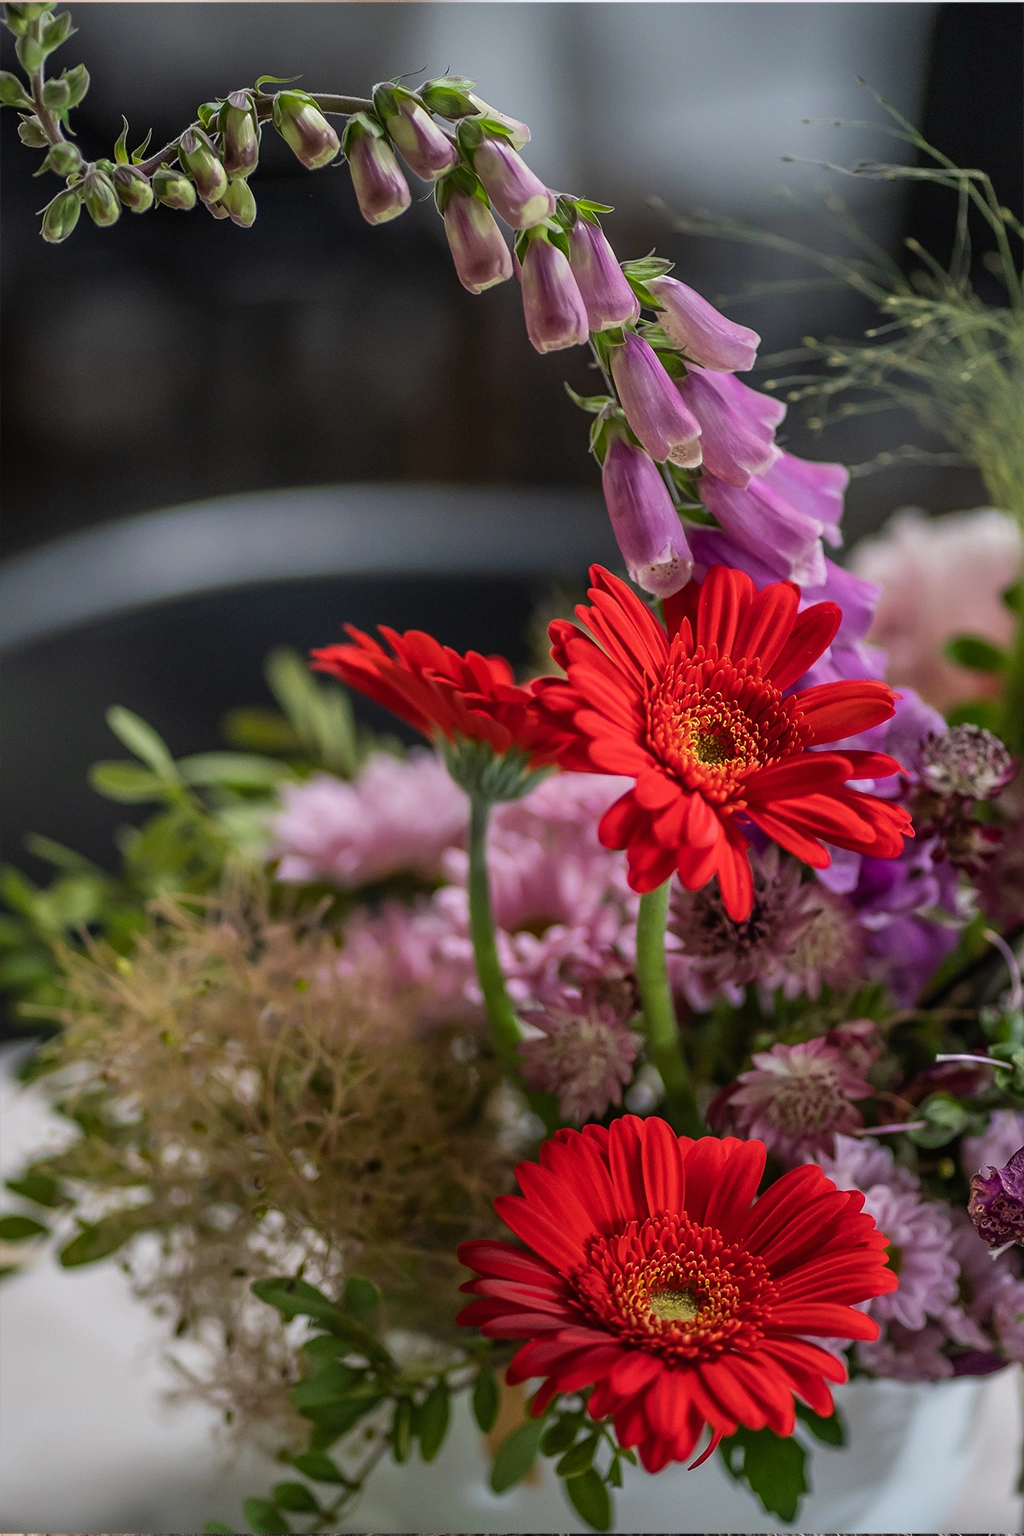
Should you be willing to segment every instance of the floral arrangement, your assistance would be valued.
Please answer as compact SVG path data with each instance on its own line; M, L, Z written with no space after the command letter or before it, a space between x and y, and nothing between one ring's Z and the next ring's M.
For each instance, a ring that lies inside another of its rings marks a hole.
M1020 287L1007 242L1020 231L981 179L924 148L993 228L1010 298L1005 311L978 305L958 264L889 307L936 369L941 325L974 315L964 392L944 373L929 410L992 475L994 509L927 526L906 517L843 568L825 553L839 545L846 469L793 456L775 441L787 406L742 382L760 343L652 256L619 264L592 201L551 192L520 158L530 132L449 75L416 89L385 82L367 99L280 89L270 76L208 104L170 145L85 160L67 122L89 85L84 65L47 79L45 62L73 30L49 2L6 5L25 77L0 75L0 97L64 185L42 214L45 240L66 240L84 210L101 227L161 203L251 225L261 131L269 122L311 170L345 157L364 218L384 224L410 205L405 166L433 188L460 281L474 295L517 274L529 340L541 353L587 344L604 391L575 401L584 410L627 580L594 566L587 601L550 623L550 657L537 677L419 632L359 633L302 659L275 652L267 676L282 711L236 710L225 725L232 749L178 759L142 719L115 707L107 720L132 757L94 766L99 793L158 809L124 837L117 877L40 837L30 847L58 868L45 891L6 870L3 977L26 1015L57 1025L28 1064L69 1124L69 1143L7 1184L23 1208L0 1219L6 1244L54 1241L68 1268L114 1255L189 1341L188 1389L216 1403L235 1432L274 1444L295 1475L244 1508L250 1531L325 1530L345 1519L377 1461L439 1454L454 1393L468 1392L482 1433L513 1403L512 1427L494 1448L491 1487L501 1493L548 1456L582 1520L605 1531L625 1462L656 1472L713 1455L787 1522L807 1489L805 1437L844 1443L830 1388L851 1375L929 1382L1024 1362L1024 989L1024 814L1020 530L1024 497L1014 440L1021 346ZM346 688L388 708L425 742L411 751L356 727ZM867 376L861 351L844 386L880 387L915 355L909 346ZM1003 402L971 436L956 401L989 386Z

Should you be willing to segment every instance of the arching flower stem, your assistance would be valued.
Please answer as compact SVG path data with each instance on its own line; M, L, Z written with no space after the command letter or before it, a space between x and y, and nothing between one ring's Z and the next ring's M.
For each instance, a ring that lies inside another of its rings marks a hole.
M670 881L666 881L654 890L641 896L637 924L637 949L636 968L642 1008L643 1027L650 1060L657 1069L665 1088L666 1098L662 1113L677 1133L697 1137L706 1133L692 1089L689 1073L680 1046L678 1028L665 960L665 932L668 910Z

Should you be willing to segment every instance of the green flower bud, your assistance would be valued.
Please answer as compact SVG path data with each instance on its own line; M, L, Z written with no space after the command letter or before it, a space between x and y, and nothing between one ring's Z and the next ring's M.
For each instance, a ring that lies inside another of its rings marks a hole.
M247 177L256 167L259 153L260 131L252 97L248 91L238 90L230 94L221 107L218 120L221 137L221 149L224 166L230 179Z
M145 212L152 206L154 198L153 190L148 178L134 166L121 164L115 167L110 176L121 203L131 211L137 213Z
M46 57L46 51L39 40L28 31L19 36L16 46L17 57L23 68L30 73L40 68Z
M69 177L78 171L82 162L82 156L76 145L65 140L51 147L46 160L46 168L58 176Z
M69 189L58 194L44 211L41 231L43 239L51 243L60 243L72 233L80 216L80 201L76 191Z
M41 42L45 53L54 52L77 30L73 27L71 13L65 12L54 17L43 25L42 30Z
M83 182L83 195L86 208L94 222L101 227L106 227L115 223L120 215L120 204L112 182L105 172L93 167L86 175Z
M19 125L18 132L20 140L31 148L42 148L48 145L48 140L38 117L33 115L23 117Z
M196 199L196 190L193 184L183 172L172 167L163 166L154 173L152 183L153 189L158 200L165 205L175 209L187 211L195 207Z
M43 103L47 108L59 112L67 107L70 89L65 79L58 77L44 82L42 89L42 97Z
M71 108L77 106L84 98L89 88L90 82L90 77L84 63L63 72L61 78L68 84L69 92L67 107Z
M454 119L475 114L477 110L470 93L476 82L459 77L445 76L426 83L417 93L429 111L448 119Z
M235 224L244 228L250 227L256 219L257 208L254 196L245 179L239 176L229 182L229 186L217 207L225 210Z
M197 193L204 202L215 203L222 197L228 184L227 174L209 139L202 130L190 128L182 136L179 147L179 161L195 182Z
M44 0L44 3L6 3L4 20L8 29L17 36L22 36L30 24L40 16L52 9L57 0Z
M0 71L0 105L22 109L31 110L32 104L17 76L7 71Z
M300 91L284 91L274 97L273 112L274 125L301 162L309 169L321 168L336 158L340 148L340 142L336 133L308 94Z

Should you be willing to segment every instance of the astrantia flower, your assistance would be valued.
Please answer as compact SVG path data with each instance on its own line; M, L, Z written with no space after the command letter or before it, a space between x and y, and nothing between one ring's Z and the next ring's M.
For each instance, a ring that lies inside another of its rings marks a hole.
M1013 1243L1024 1245L1024 1146L1021 1146L1002 1168L989 1167L988 1176L978 1173L972 1177L968 1211L980 1237L992 1247Z
M853 1069L845 1052L821 1037L791 1045L777 1043L767 1051L753 1054L753 1064L721 1098L720 1120L744 1138L759 1138L785 1162L803 1161L812 1152L832 1150L836 1133L850 1134L864 1123L853 1102L872 1096L873 1088Z
M988 799L999 793L1013 776L1015 763L1007 748L993 733L976 725L964 724L952 727L938 736L930 736L922 746L920 776L926 786L940 796L959 796L972 799Z
M603 1115L610 1104L621 1104L623 1089L631 1080L639 1043L638 1037L629 1027L631 1008L622 1006L618 998L601 995L601 990L591 987L582 991L563 989L559 997L540 1009L523 1010L522 1020L535 1031L519 1047L525 1081L532 1090L556 1094L562 1119L577 1124Z
M345 626L351 642L313 650L313 668L332 675L400 716L431 740L438 733L450 741L461 739L488 743L496 753L506 753L513 745L529 755L533 763L552 760L542 745L548 734L537 729L534 704L529 690L515 686L512 670L505 658L470 652L463 656L423 632L413 630L400 634L382 625L379 630L392 648L393 656L372 638L349 624Z
M794 1393L821 1415L833 1412L827 1381L845 1380L844 1364L806 1340L806 1335L874 1339L878 1327L851 1305L890 1290L897 1282L884 1261L884 1238L861 1212L861 1195L840 1194L816 1166L806 1166L786 1174L752 1205L766 1160L763 1143L677 1137L662 1119L625 1116L604 1127L561 1131L540 1150L540 1166L525 1162L516 1170L523 1196L502 1196L494 1203L500 1215L530 1251L487 1240L462 1245L458 1258L480 1276L462 1288L478 1296L458 1320L494 1338L527 1340L508 1367L509 1382L546 1377L532 1407L537 1414L558 1394L593 1386L587 1410L594 1419L612 1416L620 1443L637 1448L644 1466L651 1472L690 1456L707 1424L712 1447L741 1424L788 1436L794 1428Z
M893 693L883 684L871 680L831 683L783 696L836 635L842 614L834 604L820 603L798 614L799 590L790 583L773 583L760 592L743 572L719 566L665 601L667 631L624 583L599 567L591 568L593 606L576 610L589 635L563 619L551 624L552 652L569 679L539 678L533 686L551 727L552 746L565 767L635 776L636 784L602 819L599 836L606 847L628 849L630 885L639 893L652 891L676 871L687 890L699 889L717 874L725 910L736 922L748 918L753 905L753 882L743 825L752 822L783 848L818 868L831 860L823 842L884 858L897 857L912 826L906 810L845 786L846 780L880 777L899 771L894 758L861 750L813 752L806 749L859 732L893 716Z

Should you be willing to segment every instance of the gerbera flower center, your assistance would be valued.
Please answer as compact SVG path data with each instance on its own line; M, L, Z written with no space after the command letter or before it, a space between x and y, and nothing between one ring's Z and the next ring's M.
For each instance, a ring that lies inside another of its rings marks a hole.
M718 656L717 646L699 647L692 658L687 657L676 639L664 674L647 698L647 734L649 747L689 790L699 789L709 800L723 802L734 797L739 780L750 771L802 750L802 739L791 708L776 688L762 679L758 663Z
M614 1236L593 1235L588 1242L586 1261L571 1277L579 1304L593 1321L634 1346L678 1361L712 1359L728 1350L753 1346L762 1337L763 1326L779 1294L762 1260L737 1246L727 1244L716 1228L698 1225L684 1216L666 1215L630 1222Z

